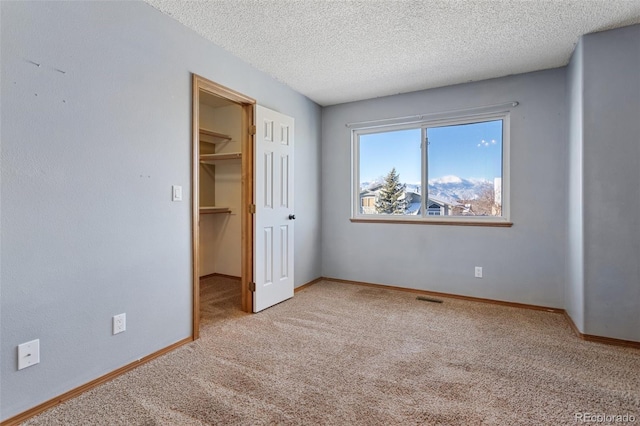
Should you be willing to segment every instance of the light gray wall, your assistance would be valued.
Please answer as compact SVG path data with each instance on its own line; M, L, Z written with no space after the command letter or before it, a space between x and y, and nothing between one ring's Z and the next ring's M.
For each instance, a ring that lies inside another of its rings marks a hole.
M573 54L567 70L567 134L569 150L569 158L567 170L568 186L568 238L567 279L565 285L565 310L572 319L577 328L584 333L584 225L583 216L584 212L583 197L583 147L582 142L583 132L583 45L580 41Z
M566 173L567 155L565 120L565 69L545 71L328 107L323 109L322 132L322 260L322 272L324 276L516 302L562 308L567 246L567 177ZM514 226L509 228L353 223L349 222L351 201L351 135L346 123L460 109L501 103L510 101L521 102L511 115L511 213ZM484 279L474 279L474 266L484 266Z
M640 341L640 74L640 25L583 36L584 120L583 148L584 156L584 257L585 333L629 340Z
M0 419L5 419L191 335L191 250L190 245L191 71L257 99L259 103L296 118L296 133L296 285L319 277L320 213L320 106L237 59L146 4L135 2L1 2L2 83L1 90L1 218L1 392ZM41 363L17 372L17 344L40 338ZM111 316L123 312L127 313L127 332L111 336ZM184 202L172 203L169 193L172 183L184 186Z

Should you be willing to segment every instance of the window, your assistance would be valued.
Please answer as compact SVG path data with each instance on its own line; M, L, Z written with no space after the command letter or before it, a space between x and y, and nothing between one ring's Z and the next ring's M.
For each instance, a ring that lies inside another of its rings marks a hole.
M433 203L428 206L427 214L431 216L438 216L442 214L441 210L441 206L435 203Z
M363 207L373 207L376 205L374 204L375 198L373 197L363 197L363 204L362 202Z
M489 224L509 226L508 209L508 112L453 120L444 120L356 129L353 133L353 169L354 183L352 220L436 222L436 223Z

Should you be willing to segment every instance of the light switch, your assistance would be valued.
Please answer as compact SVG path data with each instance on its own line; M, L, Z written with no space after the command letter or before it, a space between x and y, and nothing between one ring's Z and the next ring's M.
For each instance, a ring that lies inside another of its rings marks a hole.
M182 201L182 187L177 185L173 185L172 188L172 201Z
M39 338L34 340L18 345L18 370L26 368L39 363L40 362L39 351Z

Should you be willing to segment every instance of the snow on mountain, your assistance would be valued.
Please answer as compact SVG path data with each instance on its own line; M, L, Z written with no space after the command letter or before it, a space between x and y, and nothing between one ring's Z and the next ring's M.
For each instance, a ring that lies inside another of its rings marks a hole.
M421 186L419 183L417 184L406 183L406 191L408 192L419 193L417 194L421 193Z
M384 181L383 179L379 179L379 180L363 182L360 183L360 190L367 190L372 189L377 186L382 184Z
M434 198L449 202L455 202L461 200L470 200L477 199L484 190L493 188L493 184L485 180L465 179L454 176L447 176L442 178L429 180L429 192Z
M436 179L429 180L429 184L459 184L463 183L463 181L460 177L453 175L448 175L440 178Z
M456 204L461 200L472 200L477 199L482 192L487 189L493 189L493 183L486 180L466 179L451 175L428 180L429 193L433 198L450 203ZM420 184L410 183L406 183L407 192L422 193ZM362 182L360 186L362 190L369 189L383 182L373 182Z

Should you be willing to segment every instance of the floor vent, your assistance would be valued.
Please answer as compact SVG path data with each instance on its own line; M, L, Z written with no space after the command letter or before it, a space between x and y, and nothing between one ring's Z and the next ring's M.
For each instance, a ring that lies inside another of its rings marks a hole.
M416 299L418 300L431 302L434 303L443 303L443 301L438 299L431 298L423 296L418 296Z

